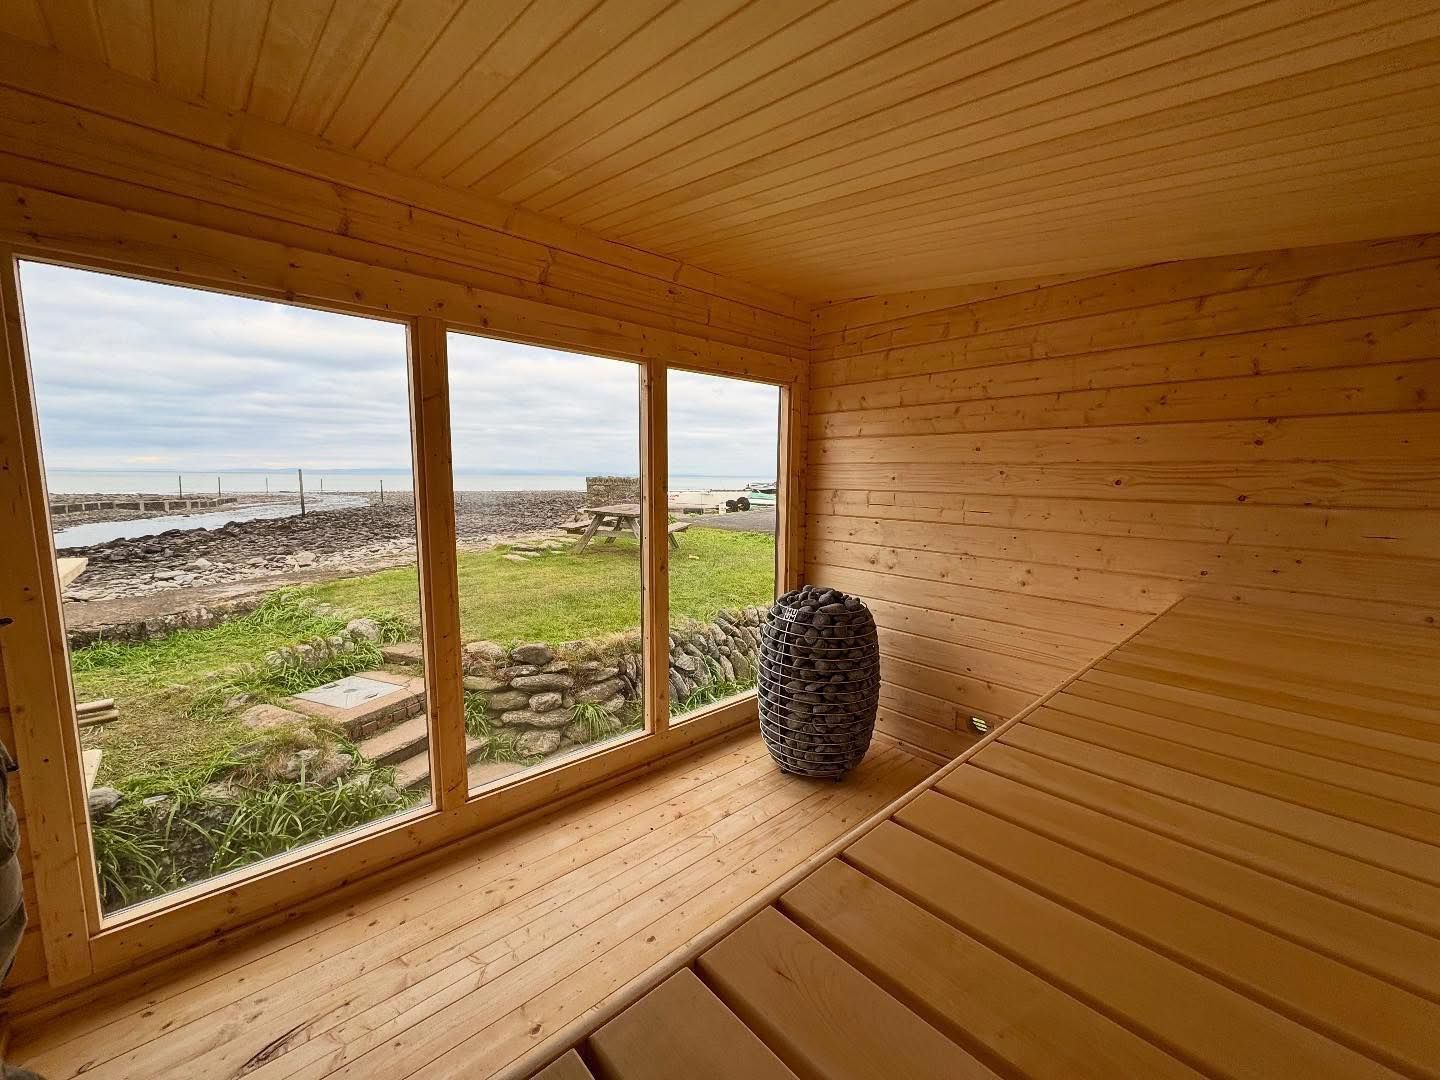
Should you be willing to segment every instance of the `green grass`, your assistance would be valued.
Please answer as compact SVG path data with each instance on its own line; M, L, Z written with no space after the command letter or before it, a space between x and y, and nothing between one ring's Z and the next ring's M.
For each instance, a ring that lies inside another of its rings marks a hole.
M383 666L377 645L365 642L319 665L267 668L261 661L274 649L336 634L349 619L363 615L379 621L386 641L416 636L419 619L416 571L396 569L273 594L254 612L211 628L179 631L153 642L102 642L73 651L72 670L78 701L114 697L122 719L82 734L83 746L104 750L99 782L119 788L126 797L123 806L95 828L97 860L108 909L184 885L195 868L176 869L164 839L166 831L196 827L173 811L210 799L204 788L222 777L235 786L241 809L218 836L214 860L201 874L221 873L404 808L414 800L370 779L386 770L365 770L327 789L263 779L252 758L237 757L239 748L261 741L274 754L299 748L295 741L318 737L283 731L259 734L240 723L234 699L269 703L351 673ZM564 642L637 629L640 619L639 551L634 540L594 544L581 556L565 551L518 563L503 558L505 549L459 554L462 629L466 640ZM771 535L693 529L673 554L670 588L672 623L711 619L718 610L767 603L773 594L775 544ZM521 761L510 739L494 737L479 695L466 694L466 731L491 740L486 758ZM717 677L671 709L684 714L746 688L725 682ZM170 798L171 817L159 827L139 802L158 793ZM576 714L593 736L607 733L609 722L598 709L580 707ZM622 732L639 725L638 714L619 718ZM319 604L333 605L333 613L316 613Z
M638 544L623 537L612 544L595 541L580 555L564 552L539 556L522 565L503 558L504 551L461 552L458 558L462 631L465 640L487 639L509 645L522 641L559 642L594 637L637 627L640 619L640 568ZM719 610L769 602L773 596L775 545L772 535L693 528L682 535L680 549L672 553L670 589L672 622L709 619ZM301 594L356 612L384 610L418 622L418 587L416 570L407 567L328 583L303 589Z
M132 787L148 777L156 784L172 784L177 775L200 769L256 736L223 710L227 699L244 693L258 702L274 701L325 681L379 665L378 648L359 642L355 652L336 658L321 668L287 667L257 675L222 675L227 669L259 664L267 653L279 647L337 633L348 618L318 615L291 590L271 594L254 612L211 628L179 631L158 640L145 642L101 642L72 652L72 674L78 701L114 697L122 719L83 736L84 746L103 749L100 782ZM388 637L401 637L407 629L391 614L380 619Z
M188 786L170 793L169 812L158 821L137 803L129 803L91 827L104 910L111 911L343 832L408 808L417 800L380 781L388 780L388 770L366 770L328 787L318 788L290 782L271 783L238 792L230 819L206 834L214 855L200 868L176 865L169 837L203 829L188 812L208 801L201 790Z

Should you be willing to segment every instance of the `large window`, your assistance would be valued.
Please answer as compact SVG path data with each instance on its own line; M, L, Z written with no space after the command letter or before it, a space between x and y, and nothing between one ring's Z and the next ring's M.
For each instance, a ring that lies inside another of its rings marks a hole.
M26 559L6 595L45 597L44 617L15 626L6 647L29 676L10 680L13 701L34 718L71 683L58 729L16 727L21 746L73 761L86 812L76 831L92 848L96 887L78 916L50 892L40 902L70 928L145 951L194 936L165 909L177 892L224 924L452 837L460 836L735 725L753 688L760 623L776 589L781 387L467 334L426 313L388 321L27 259L15 264L23 312L17 405L37 418L38 448L21 431L22 474L1 475L7 498L48 501L60 605L58 629L44 576ZM71 812L65 785L27 784L26 799L54 821ZM17 550L47 552L45 537L25 534ZM233 874L275 868L263 881ZM304 869L277 861L305 853Z
M111 912L430 802L430 757L416 613L416 540L405 325L24 261L20 275L73 689L102 910Z
M778 519L778 433L780 397L778 387L719 376L672 370L668 375L669 512L671 536L669 595L669 670L671 715L679 723L711 705L755 690L760 621L776 593L776 532Z

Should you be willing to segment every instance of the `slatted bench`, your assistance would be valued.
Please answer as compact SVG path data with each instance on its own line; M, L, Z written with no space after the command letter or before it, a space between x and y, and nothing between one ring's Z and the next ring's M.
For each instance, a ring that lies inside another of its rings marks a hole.
M1090 1077L1294 1076L1340 1078L1440 1076L1440 636L1425 628L1188 598L996 731L758 903L741 910L552 1043L550 1080L642 1080L664 1077Z

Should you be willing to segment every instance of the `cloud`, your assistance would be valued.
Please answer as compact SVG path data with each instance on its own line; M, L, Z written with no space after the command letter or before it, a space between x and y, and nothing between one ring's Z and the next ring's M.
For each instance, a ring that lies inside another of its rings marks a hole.
M20 271L28 343L47 465L52 469L152 468L199 473L242 470L370 470L408 468L410 449L405 329L399 324L26 261ZM639 369L630 363L452 333L449 346L453 452L456 472L634 473L639 461ZM671 472L774 478L779 390L716 376L671 372L669 393Z

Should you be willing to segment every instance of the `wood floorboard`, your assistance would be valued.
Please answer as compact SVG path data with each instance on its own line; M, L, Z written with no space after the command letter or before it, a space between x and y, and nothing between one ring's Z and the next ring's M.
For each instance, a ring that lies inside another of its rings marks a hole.
M1428 731L1440 722L1429 673L1440 669L1440 636L1350 618L1185 600L953 762L749 916L695 949L689 973L798 1076L815 1077L1007 1075L1015 1077L1440 1078L1440 775ZM632 992L618 1018L633 1055L661 1038L642 1023L659 1005ZM732 1027L722 1039L695 1028L693 1057L715 1054L737 1036ZM671 1075L685 1075L689 1058L670 1049ZM1428 673L1407 683L1407 663Z
M531 1001L559 1026L665 955L704 924L764 888L796 864L924 778L934 767L880 741L865 764L841 785L803 780L778 772L755 734L712 747L649 776L488 841L462 847L409 878L390 882L375 893L205 959L150 985L117 992L73 1012L19 1025L10 1055L49 1077L237 1077L404 1076L427 1062L413 1056L422 1044L433 1059L464 1045L466 1076L488 1076L531 1046Z

